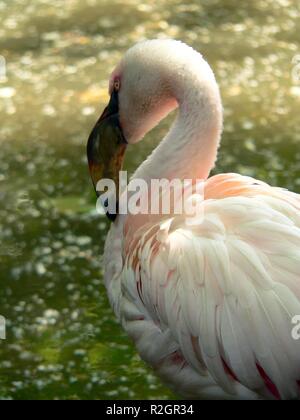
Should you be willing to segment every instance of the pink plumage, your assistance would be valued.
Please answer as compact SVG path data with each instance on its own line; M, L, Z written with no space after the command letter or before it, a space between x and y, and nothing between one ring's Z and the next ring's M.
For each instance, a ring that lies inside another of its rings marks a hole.
M179 105L179 114L169 133L150 157L140 167L134 176L149 182L154 178L202 178L204 182L203 218L200 223L186 224L186 214L165 216L137 215L119 216L109 232L105 249L105 282L112 307L127 333L134 341L140 355L175 392L187 398L214 399L288 399L299 398L300 362L300 341L292 338L292 318L300 313L300 197L296 194L238 174L221 174L209 178L209 173L215 163L221 134L223 117L219 91L211 69L199 53L179 42L168 40L155 40L139 44L129 51L113 74L118 74L121 80L120 99L120 120L128 143L135 143L175 106Z

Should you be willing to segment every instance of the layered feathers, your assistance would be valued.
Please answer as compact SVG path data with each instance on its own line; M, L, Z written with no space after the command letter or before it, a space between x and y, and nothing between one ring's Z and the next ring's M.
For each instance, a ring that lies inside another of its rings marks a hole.
M121 228L127 232L117 252L123 254L117 274L107 272L106 279L112 301L124 328L134 340L143 359L150 363L170 386L187 398L298 398L300 389L297 382L300 378L300 342L293 339L291 334L293 317L300 314L300 201L299 196L246 177L233 174L215 176L206 181L203 219L200 224L187 225L185 215L162 219L154 224L150 221L133 232L131 216L126 219L126 225ZM112 231L107 246L107 255L112 253L109 249L117 226Z

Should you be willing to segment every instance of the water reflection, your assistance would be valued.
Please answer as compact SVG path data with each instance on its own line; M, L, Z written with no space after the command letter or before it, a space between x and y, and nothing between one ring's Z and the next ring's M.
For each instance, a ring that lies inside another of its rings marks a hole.
M299 29L300 7L298 2L290 0L254 0L245 4L235 0L163 0L157 4L149 1L67 0L12 0L0 2L0 54L6 61L6 78L0 79L0 237L1 286L0 291L0 314L7 318L7 340L0 343L0 398L162 398L173 397L139 359L129 341L119 328L109 307L101 278L101 255L108 226L106 220L95 214L93 190L90 183L85 156L86 138L107 99L107 76L124 51L137 40L154 37L175 37L187 42L203 52L214 68L221 87L226 115L225 130L217 171L238 171L300 192L299 120L300 82L295 76L299 49ZM148 136L144 143L132 148L127 159L127 167L132 171L149 152L166 130L169 122L165 122Z

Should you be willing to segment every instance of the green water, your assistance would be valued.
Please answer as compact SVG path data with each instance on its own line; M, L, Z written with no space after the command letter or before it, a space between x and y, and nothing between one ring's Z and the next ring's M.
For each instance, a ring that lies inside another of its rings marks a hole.
M7 61L7 78L0 83L0 312L7 320L7 341L0 341L0 399L19 399L135 399L175 398L140 360L130 342L115 321L102 284L101 254L109 223L94 211L95 200L88 173L85 154L86 138L106 101L107 79L110 72L127 48L140 39L156 37L171 37L181 39L203 52L213 67L221 87L225 111L225 131L216 172L236 171L300 192L300 120L300 73L296 56L300 53L300 3L296 0L253 0L246 2L235 0L162 0L158 2L131 0L0 0L0 53ZM126 167L131 171L141 162L166 131L170 119L153 131L142 144L130 148Z

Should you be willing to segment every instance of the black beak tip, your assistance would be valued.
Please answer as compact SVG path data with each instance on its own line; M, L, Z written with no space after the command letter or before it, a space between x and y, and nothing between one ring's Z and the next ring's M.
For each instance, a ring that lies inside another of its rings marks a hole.
M116 222L115 221L117 217L117 214L112 214L108 212L107 211L106 215L108 219L112 222Z
M116 211L115 213L111 213L108 211L106 211L106 215L108 219L112 222L116 222L115 221L117 217L119 208L118 202L117 200L116 207ZM108 208L108 199L106 199L104 203L104 208Z

